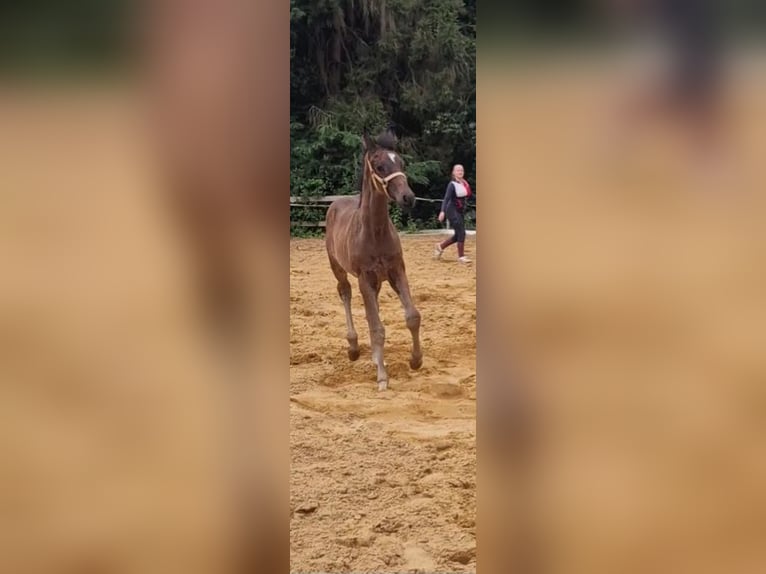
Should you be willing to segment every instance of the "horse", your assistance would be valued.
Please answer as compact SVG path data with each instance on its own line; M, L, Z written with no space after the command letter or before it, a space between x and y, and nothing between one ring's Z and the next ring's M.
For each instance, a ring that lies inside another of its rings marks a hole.
M374 139L365 133L363 139L361 195L339 198L330 205L326 217L326 248L332 272L337 280L337 290L345 310L349 360L356 361L360 355L358 340L351 313L351 285L348 279L349 274L358 279L358 284L363 300L369 329L373 362L377 368L378 391L385 391L388 386L388 378L383 355L385 329L379 317L378 297L383 282L387 281L397 294L403 306L406 324L412 335L411 369L416 370L423 364L419 333L422 316L412 301L400 239L388 212L389 201L393 201L405 209L411 209L417 199L408 183L401 156L395 151L396 139L390 130Z

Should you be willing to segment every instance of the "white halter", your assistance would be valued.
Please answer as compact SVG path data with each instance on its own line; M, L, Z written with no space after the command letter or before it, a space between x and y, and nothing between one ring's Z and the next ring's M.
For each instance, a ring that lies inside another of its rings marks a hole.
M402 172L398 171L388 175L384 178L379 176L374 170L368 157L366 157L366 163L374 180L380 184L380 189L384 193L390 197L390 194L388 194L388 183L395 178L400 176L405 178L405 180L407 179L406 175Z

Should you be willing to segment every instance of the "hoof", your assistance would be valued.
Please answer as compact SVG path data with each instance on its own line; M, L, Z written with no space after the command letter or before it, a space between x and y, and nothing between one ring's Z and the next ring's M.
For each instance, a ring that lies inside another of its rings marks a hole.
M422 357L414 357L410 359L410 368L413 370L419 370L422 365Z
M378 392L387 390L388 385L388 381L384 380L382 381L378 381Z
M349 349L348 352L348 356L351 361L355 361L359 359L360 355L360 350L358 349Z

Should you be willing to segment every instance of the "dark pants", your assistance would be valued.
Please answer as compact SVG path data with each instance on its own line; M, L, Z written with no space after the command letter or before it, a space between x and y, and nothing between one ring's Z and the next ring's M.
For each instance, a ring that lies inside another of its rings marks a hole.
M458 243L459 256L463 256L463 246L466 234L465 229L464 219L462 214L457 213L451 215L449 218L450 224L454 231L454 235L441 244L441 248L444 249L454 243Z
M465 235L466 237L464 219L462 214L458 214L455 218L450 219L450 224L454 230L454 234L453 238L454 242L461 243L465 242Z

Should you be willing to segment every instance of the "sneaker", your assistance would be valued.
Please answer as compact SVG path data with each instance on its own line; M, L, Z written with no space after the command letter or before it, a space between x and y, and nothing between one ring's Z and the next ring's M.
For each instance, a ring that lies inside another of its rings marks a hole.
M470 263L471 261L468 257L464 256L458 258L458 262L463 263Z
M436 243L434 250L434 254L433 254L435 259L440 259L443 253L443 249L441 248L440 244Z

